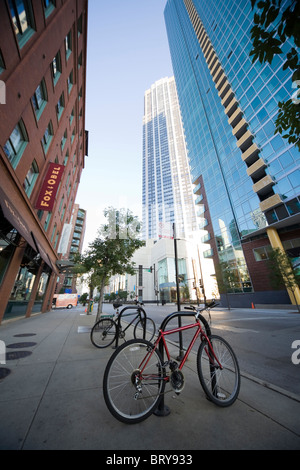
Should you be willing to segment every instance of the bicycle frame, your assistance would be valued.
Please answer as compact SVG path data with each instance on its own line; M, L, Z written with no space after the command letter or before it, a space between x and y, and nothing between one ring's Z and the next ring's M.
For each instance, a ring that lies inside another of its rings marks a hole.
M212 358L206 350L210 363L214 358L221 370L223 368L215 354L209 338L210 333L211 334L209 326L204 317L199 314L198 317L194 323L182 326L165 331L164 329L169 321L177 316L193 316L184 312L176 312L166 317L160 328L158 337L154 344L152 350L148 352L140 365L139 369L142 377L143 377L143 373L152 355L158 346L164 362L163 350L165 351L167 356L167 363L171 361L171 357L165 337L172 334L195 328L197 329L185 353L178 366L180 371L183 367L198 337L201 336L201 341L206 340L208 344L210 353L212 354ZM205 324L206 334L201 325L200 321ZM168 381L170 377L165 377L164 380Z

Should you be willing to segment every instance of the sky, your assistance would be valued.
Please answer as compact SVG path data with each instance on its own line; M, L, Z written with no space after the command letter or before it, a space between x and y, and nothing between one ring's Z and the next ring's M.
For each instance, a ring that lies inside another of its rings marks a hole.
M144 93L156 81L164 77L169 77L173 75L163 11L167 0L89 0L87 63L86 128L89 132L89 154L86 158L85 167L82 173L76 200L80 207L87 210L87 223L83 251L88 248L88 244L96 238L98 229L105 220L103 213L105 207L128 208L142 220L142 124L144 105Z

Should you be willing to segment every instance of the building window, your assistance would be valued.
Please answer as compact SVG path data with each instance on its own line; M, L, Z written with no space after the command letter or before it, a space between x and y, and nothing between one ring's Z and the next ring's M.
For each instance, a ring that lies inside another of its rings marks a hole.
M63 205L64 199L64 194L62 198L63 199L61 199L58 212L60 213Z
M71 173L69 172L66 183L66 189L68 185L70 179Z
M67 83L68 89L69 95L71 91L74 83L73 70L72 70L68 78Z
M56 55L52 61L51 68L52 66L52 75L54 84L55 86L60 76L62 71L61 62L61 57L60 50Z
M58 242L59 236L60 235L58 231L55 238L54 246L54 250L56 247Z
M47 94L46 87L44 79L42 81L37 88L33 96L32 97L32 102L35 112L38 121L46 105L47 101Z
M53 242L57 227L57 224L55 224L52 232L51 239L51 244Z
M263 261L269 259L269 254L272 250L271 246L269 245L267 246L261 247L253 249L254 256L256 261Z
M0 51L0 74L5 70L5 66L4 61L1 50Z
M16 168L21 158L26 147L28 142L28 138L23 121L19 121L17 125L10 136L4 147L4 150L14 169Z
M31 0L9 0L9 7L14 29L20 48L22 48L34 33L34 26L33 12L32 7Z
M75 138L76 132L75 125L74 127L71 138L71 144L73 144Z
M44 225L44 230L46 231L48 230L52 215L52 212L48 212Z
M66 37L65 40L66 56L66 60L68 60L71 54L72 50L72 30L70 30L70 31Z
M61 215L61 220L62 222L65 214L66 209L66 205L65 204L62 212Z
M79 70L82 65L82 52L81 52L78 58L78 68Z
M56 6L56 1L54 0L43 0L45 16L47 18L54 10Z
M62 93L57 104L56 108L58 120L60 120L62 114L65 106L64 93Z
M73 107L69 120L70 124L70 128L71 127L74 117L75 114L74 107Z
M83 24L82 17L83 15L81 14L77 22L78 37L82 34L83 30Z
M47 127L42 139L42 143L45 154L46 154L49 148L51 141L53 137L53 129L52 122L50 121Z
M69 151L67 150L63 163L64 166L67 166L68 161L69 157Z
M65 130L64 134L61 141L61 150L63 151L65 144L67 140L67 130Z
M34 160L25 178L23 185L25 192L29 198L31 194L39 174L39 171L38 166L35 160Z

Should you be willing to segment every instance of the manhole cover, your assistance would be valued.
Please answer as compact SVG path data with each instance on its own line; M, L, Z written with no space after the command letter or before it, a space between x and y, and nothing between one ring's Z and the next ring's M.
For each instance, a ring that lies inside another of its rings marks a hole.
M24 358L31 355L33 353L29 351L16 351L14 352L10 352L6 353L6 360L15 360L19 359Z
M31 347L37 344L38 343L32 342L19 342L21 343L17 343L11 344L6 346L6 348L15 349L29 347Z
M11 370L7 368L0 368L0 380L3 379L8 376L11 372Z
M22 333L24 334L19 334L13 336L15 337L27 337L34 336L37 334L33 333Z

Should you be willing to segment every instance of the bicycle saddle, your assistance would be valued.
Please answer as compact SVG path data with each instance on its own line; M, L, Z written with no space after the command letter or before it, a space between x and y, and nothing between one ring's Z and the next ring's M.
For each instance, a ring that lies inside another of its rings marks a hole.
M114 301L113 306L115 309L120 307L123 305L119 302L115 302Z

